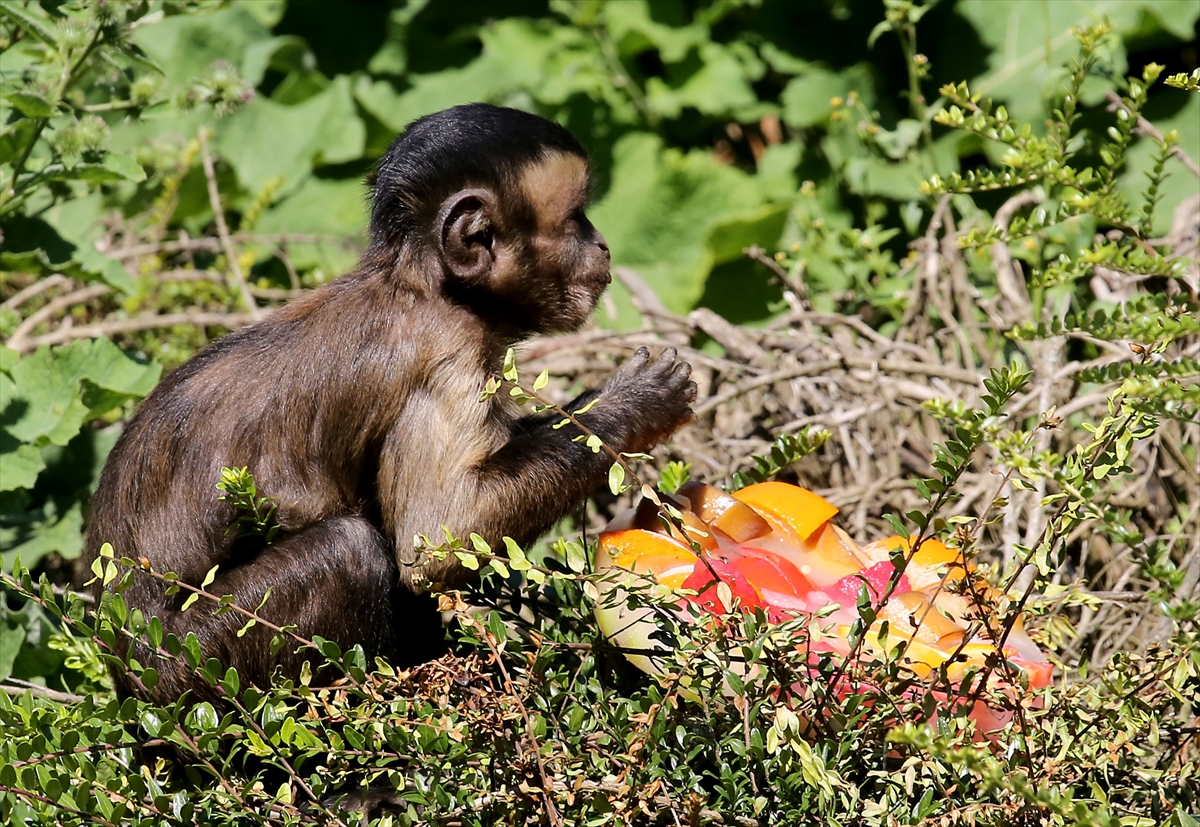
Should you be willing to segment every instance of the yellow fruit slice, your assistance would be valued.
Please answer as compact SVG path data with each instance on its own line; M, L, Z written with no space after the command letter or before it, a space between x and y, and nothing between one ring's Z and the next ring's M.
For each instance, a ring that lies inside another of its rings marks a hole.
M597 568L601 569L610 565L644 574L656 575L687 565L690 569L698 559L690 550L674 539L660 533L639 529L628 529L614 532L608 532L601 535L597 552Z
M782 526L801 541L805 541L820 527L838 513L838 509L822 497L804 488L780 482L765 482L746 487L733 494L736 499L748 505L765 518L776 529Z

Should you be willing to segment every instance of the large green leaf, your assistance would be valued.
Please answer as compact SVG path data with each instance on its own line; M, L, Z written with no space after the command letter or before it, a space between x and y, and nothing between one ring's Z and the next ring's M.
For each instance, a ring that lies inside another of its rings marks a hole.
M845 102L850 92L855 92L868 110L874 106L874 85L871 66L861 63L839 72L815 66L807 67L797 76L791 79L781 95L784 121L794 126L809 126L826 121L835 108L833 98L840 98Z
M1075 53L1076 43L1069 29L1099 23L1106 18L1112 21L1116 34L1145 36L1149 30L1161 29L1180 39L1192 39L1195 24L1200 15L1200 5L1192 0L1046 0L1040 2L999 2L995 0L963 0L956 7L957 12L971 22L982 41L990 48L987 75L971 84L971 90L1003 101L1014 119L1038 123L1043 119L1043 97L1056 91L1064 72L1063 67ZM1084 100L1089 103L1099 102L1104 90L1114 86L1115 79L1126 73L1126 59L1123 49L1118 46L1113 55L1107 82L1094 76L1085 88Z
M211 13L171 16L154 25L142 26L134 31L133 40L149 57L160 65L171 83L177 85L188 82L199 75L215 60L225 60L240 67L245 49L251 44L271 37L270 32L249 6L259 4L237 3Z
M9 491L32 488L41 472L46 466L39 449L33 445L23 444L8 434L0 430L0 491ZM6 377L0 376L0 391L8 381Z
M64 445L78 433L84 422L110 410L127 400L143 396L153 388L162 369L156 364L143 364L129 357L107 339L78 340L66 346L39 349L23 358L12 368L6 381L0 425L7 433L22 443Z
M677 118L684 107L692 107L705 114L721 117L735 117L739 120L754 120L769 108L760 102L750 84L762 76L763 64L755 58L739 53L741 50L711 42L700 46L695 63L683 69L672 68L666 80L655 77L649 79L646 86L649 103L662 117Z
M314 165L346 162L360 158L364 146L365 128L355 109L348 76L339 76L325 91L294 106L288 106L260 97L231 117L221 130L217 143L219 153L234 169L242 186L251 192L259 191L270 178L279 177L285 181L284 192L294 189L308 176Z
M381 74L402 75L408 67L408 58L407 39L410 25L414 17L428 5L429 0L411 0L404 5L391 11L388 20L384 44L370 60L368 67L372 73Z
M304 233L331 237L329 242L317 244L293 244L289 246L289 254L295 266L304 269L319 266L328 277L337 276L351 268L364 244L367 222L367 190L359 179L333 180L310 178L293 194L267 212L258 225L259 231L266 233Z
M554 27L547 22L505 18L481 30L483 55L462 68L448 69L430 75L413 75L408 78L412 88L398 94L391 84L384 82L360 83L355 94L362 105L382 121L398 131L416 118L453 105L475 101L522 104L516 96L523 93L525 108L529 108L530 93L537 89L544 78L547 62L562 44L555 43Z
M674 63L684 60L691 50L709 41L706 27L689 21L682 3L676 0L626 0L618 3L604 3L601 12L608 36L617 42L620 53L627 58L634 58L649 48L655 48L665 63Z
M18 556L26 566L32 566L48 554L57 552L69 560L78 557L82 549L82 533L83 525L81 504L76 502L59 518L36 525L36 530L29 530L19 533L9 529L0 532L0 539L5 540L4 545L10 545L11 538L3 535L17 535L25 539L6 549L0 556L0 566L8 571Z
M765 216L757 212L768 203L756 178L717 161L708 152L664 149L660 138L646 133L632 133L616 144L612 184L604 200L592 210L593 220L608 239L615 265L635 268L658 293L668 308L682 313L694 307L703 292L705 280L716 262L754 242L769 247L779 239L779 225L770 209ZM745 220L752 231L736 233L737 240L714 249L713 234L724 223Z

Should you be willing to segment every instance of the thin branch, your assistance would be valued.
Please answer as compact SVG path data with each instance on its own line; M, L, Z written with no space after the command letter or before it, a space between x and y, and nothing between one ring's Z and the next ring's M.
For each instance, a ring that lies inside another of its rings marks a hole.
M30 299L48 290L58 286L70 284L74 281L60 274L53 274L36 281L32 284L22 289L1 304L0 308L7 309L15 309Z
M187 238L135 245L118 250L105 251L112 259L121 260L149 255L167 254L190 251L210 251L215 252L223 250L221 238L205 237ZM238 243L281 244L295 243L310 244L335 244L349 248L360 246L354 237L296 233L266 234L244 233L231 233L231 240Z
M232 331L255 321L249 313L228 313L190 312L185 313L157 315L109 321L63 329L24 341L13 347L20 352L28 352L44 345L55 345L76 339L97 337L181 325L191 325L199 327L222 327Z
M72 693L64 692L33 684L29 682L9 677L5 683L0 683L0 690L12 697L20 696L28 692L34 696L65 704L77 703L84 700L84 696Z
M249 290L226 224L218 190L213 160L208 148L208 128L202 127L198 132L203 167L206 175L208 195L220 241L227 260L230 287L238 292L253 321L257 321L262 318L261 312Z
M33 313L20 324L6 343L8 347L21 351L28 348L23 347L28 339L28 334L55 314L70 307L113 292L112 288L103 284L94 284L57 297Z

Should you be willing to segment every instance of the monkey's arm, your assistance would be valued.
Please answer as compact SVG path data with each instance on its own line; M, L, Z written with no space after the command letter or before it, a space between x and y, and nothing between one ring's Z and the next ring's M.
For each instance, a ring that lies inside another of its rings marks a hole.
M437 541L443 525L459 538L475 531L494 546L506 535L523 544L537 538L602 483L613 460L607 452L596 452L576 439L580 432L574 425L553 428L562 416L550 415L524 419L507 442L478 461L454 469L456 478L440 489L432 485L423 490L411 486L391 511L402 578L411 582L415 562L420 564L421 574L435 582L456 579L457 560L453 559L417 561L411 551L412 536L421 533ZM668 349L653 363L643 348L606 383L592 409L578 416L581 422L616 452L647 451L688 420L696 391L688 364L677 361L674 349ZM566 408L574 413L598 393L589 391Z

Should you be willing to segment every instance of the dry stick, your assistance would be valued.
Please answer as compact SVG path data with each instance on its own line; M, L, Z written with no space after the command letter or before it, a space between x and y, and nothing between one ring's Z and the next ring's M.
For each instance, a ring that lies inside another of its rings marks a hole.
M30 692L34 697L41 697L61 703L76 703L83 700L84 696L66 692L62 692L14 678L9 678L5 680L18 686L12 686L5 684L0 684L0 691L14 697Z
M849 369L874 369L898 373L911 373L950 379L978 386L980 378L977 374L956 367L899 360L881 360L843 355L838 358L804 364L748 379L727 390L709 398L695 408L695 415L700 416L720 405L753 389L792 379L821 374L838 368Z
M202 126L198 134L200 145L202 162L206 176L209 199L221 244L227 260L230 286L238 291L246 308L249 312L252 320L257 321L262 317L244 278L225 220L217 186L213 161L208 148L208 129Z
M767 255L765 250L757 245L753 245L742 250L743 254L767 267L779 278L783 286L794 293L799 304L799 309L806 312L812 310L812 306L807 295L807 291L802 279L799 275L793 280L774 258Z
M1009 312L1001 312L1002 317L1007 325L1031 318L1032 307L1025 282L1017 270L1005 239L1001 238L992 245L992 258L996 272L997 286L1001 294L1010 305ZM1025 207L1040 203L1045 200L1044 194L1037 189L1030 189L1022 192L1008 199L996 212L993 227L1003 236L1007 235L1007 231L1016 212Z
M188 238L182 230L178 240L140 244L118 250L104 251L109 257L118 260L153 255L200 251L220 251L222 247L221 239L209 237ZM242 243L277 244L295 243L336 244L349 247L357 246L358 242L352 237L292 233L270 234L260 234L239 232L231 234L230 241Z
M47 290L58 286L70 284L74 281L60 274L54 274L37 281L19 291L1 304L0 308L7 309L15 309L31 298Z
M87 287L64 294L55 298L33 313L18 326L6 343L8 347L21 351L22 345L27 339L29 333L58 312L74 305L83 303L112 292L112 288L104 284L95 284Z
M63 329L27 340L12 347L22 353L44 345L53 345L80 338L89 338L178 325L191 325L199 327L223 327L231 331L255 321L249 313L228 313L190 312L184 313L147 316L130 319L120 319Z
M792 320L810 321L820 326L829 327L840 325L851 327L865 338L891 351L906 351L923 360L936 362L929 352L917 345L911 343L891 340L876 331L864 322L860 316L846 316L836 313L809 312L799 313L794 312L782 320L790 324ZM769 325L767 330L773 330L775 325Z

